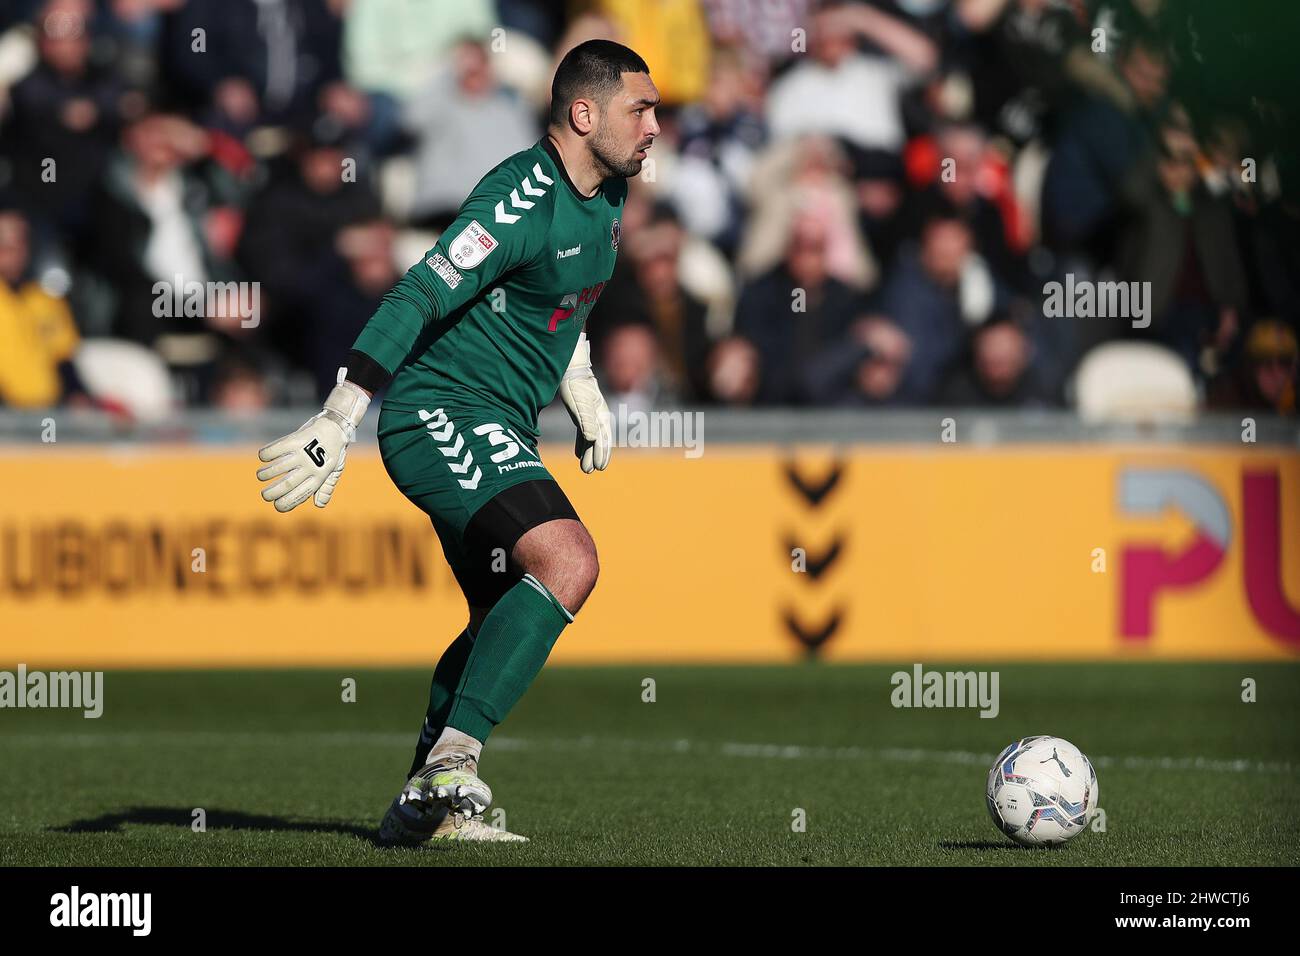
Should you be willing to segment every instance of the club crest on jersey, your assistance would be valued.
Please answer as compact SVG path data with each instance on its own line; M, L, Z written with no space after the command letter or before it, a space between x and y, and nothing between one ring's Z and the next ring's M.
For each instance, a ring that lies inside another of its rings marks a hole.
M481 263L491 251L497 247L498 242L477 220L473 220L449 243L448 252L450 259L459 269L471 269Z
M621 238L621 225L620 220L616 218L611 223L611 244L614 251L618 250Z

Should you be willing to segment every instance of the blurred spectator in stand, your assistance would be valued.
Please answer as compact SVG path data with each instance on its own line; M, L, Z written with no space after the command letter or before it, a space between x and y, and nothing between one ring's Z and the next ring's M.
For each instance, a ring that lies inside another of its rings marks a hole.
M752 402L761 405L796 406L810 403L817 389L815 360L827 349L843 339L861 303L859 292L830 275L826 225L819 217L806 215L795 221L784 261L772 271L747 285L741 292L736 312L735 334L752 346L752 353L728 348L733 355L747 355L756 368L738 377L755 380ZM715 385L720 394L726 397L729 389Z
M508 155L532 146L540 136L537 121L528 105L495 81L486 47L475 40L458 43L449 61L425 88L406 101L402 116L403 126L416 137L416 184L411 217L417 224L440 231L452 222L461 203L482 177Z
M720 401L728 405L743 406L752 404L758 389L760 370L760 357L756 348L747 339L737 336L729 336L718 343L709 355L708 363L710 390Z
M1240 117L1217 115L1209 121L1203 140L1203 148L1197 158L1199 175L1209 195L1227 201L1232 213L1239 251L1243 259L1251 255L1250 240L1255 229L1264 199L1257 180L1260 174L1257 161L1251 160L1254 168L1248 176L1245 160L1256 154L1247 125ZM1247 281L1251 283L1251 305L1261 304L1256 297L1256 275L1252 269Z
M844 338L827 346L813 363L810 377L813 383L813 399L816 404L830 406L886 406L902 404L901 390L912 353L912 339L894 322L883 315L869 314L855 319Z
M1171 4L1164 0L1094 0L1089 5L1092 14L1089 36L1100 29L1105 48L1098 49L1094 55L1100 62L1112 65L1117 61L1132 37L1157 33L1168 35L1174 32L1174 22L1178 17L1177 3Z
M159 68L157 50L162 37L167 15L180 9L187 0L99 0L97 17L94 21L96 45L111 53L112 60L119 75L129 84L141 88L151 88L157 84Z
M13 190L22 198L26 211L71 236L85 228L86 200L114 145L124 109L132 108L127 87L109 66L92 60L92 37L89 31L93 5L87 0L53 0L42 5L37 15L37 46L40 58L35 68L10 91L12 110L0 137L0 149L14 165Z
M241 417L254 417L268 408L271 404L272 392L257 362L248 357L231 354L222 359L215 370L212 388L212 405L226 414Z
M1295 183L1300 180L1300 165L1292 153L1261 158L1257 145L1252 143L1245 123L1239 117L1219 116L1208 134L1201 172L1208 191L1216 197L1227 196L1232 204L1240 257L1246 270L1251 314L1276 316L1300 334L1300 204L1294 200Z
M1295 330L1273 318L1256 322L1247 334L1243 358L1233 370L1217 380L1210 388L1209 405L1215 409L1252 409L1293 416L1297 409L1297 390L1300 359Z
M640 322L624 322L609 330L603 339L600 374L609 406L616 418L628 412L645 412L671 403L664 393L659 351L653 328Z
M901 215L905 235L916 237L930 210L938 205L947 206L953 216L963 219L970 226L976 250L1002 280L1020 285L1024 276L1019 251L1013 244L1019 213L1012 196L1005 161L990 146L984 133L974 124L953 123L942 126L934 136L916 140L909 144L909 153L924 177L920 192L913 193L904 205Z
M981 325L970 337L968 349L948 372L939 394L939 401L946 405L1016 407L1042 406L1054 402L1055 396L1051 383L1044 381L1034 360L1034 346L1025 329L1009 315L1004 313Z
M1067 105L1073 92L1071 78L1085 86L1117 84L1107 63L1094 56L1075 9L1057 0L955 0L954 9L959 23L972 34L965 54L974 92L974 118L986 129L1004 135L1019 146L1042 136L1053 117Z
M806 31L817 0L763 0L758 5L752 0L702 0L710 31L718 44L739 46L759 56L769 70L783 64L796 55L793 48L796 31Z
M224 282L236 278L225 247L234 243L220 228L228 222L214 190L195 165L207 155L209 139L204 131L178 115L150 112L130 124L123 133L123 150L111 159L91 199L90 233L80 258L112 295L109 334L154 347L179 379L187 400L205 402L211 373L222 348L221 335L236 327L226 301L203 299L200 316L176 314L177 288L183 300L192 283Z
M1112 262L1114 238L1127 177L1156 151L1156 118L1164 107L1169 79L1169 56L1164 44L1152 36L1134 35L1119 58L1119 74L1129 98L1127 108L1108 97L1090 95L1063 120L1045 176L1042 195L1043 234L1049 245L1070 254L1082 255L1095 266Z
M1156 338L1177 352L1195 374L1213 370L1202 368L1201 349L1209 344L1220 355L1226 354L1234 339L1246 305L1246 275L1239 257L1229 201L1212 197L1200 179L1197 168L1197 148L1184 119L1176 119L1161 130L1154 188L1136 188L1130 197L1132 215L1120 239L1117 270L1123 281L1150 282L1150 329L1130 329L1126 334Z
M317 123L325 122L338 129L356 144L365 146L365 152L353 150L360 155L384 157L406 145L400 125L400 109L397 103L383 94L369 94L354 87L343 80L333 80L321 88L317 100L321 116Z
M184 98L184 103L206 127L240 138L256 126L301 125L316 112L321 91L327 85L341 79L340 58L342 27L337 0L189 0L166 18L161 46L163 73L170 94Z
M417 93L427 85L433 73L446 62L452 48L462 40L488 36L501 24L493 0L351 0L344 13L343 44L343 62L345 74L350 84L368 93L381 93L398 103Z
M71 397L88 397L71 361L79 344L79 336L71 313L64 300L45 291L28 274L29 261L28 224L24 216L16 210L0 210L0 405L24 408L37 408L54 406Z
M1265 314L1276 315L1300 334L1300 203L1293 192L1300 181L1300 166L1292 166L1287 169L1290 175L1284 179L1282 194L1263 205L1259 213L1247 260L1257 272L1261 307Z
M682 288L678 268L684 237L680 222L672 211L663 205L655 207L646 223L628 237L625 258L631 265L608 286L588 324L588 333L605 374L622 391L650 395L669 401L695 403L708 400L707 361L710 341L706 329L706 306ZM649 336L616 334L632 324L648 331ZM647 340L651 355L643 356Z
M333 254L318 261L307 277L311 293L305 303L308 327L303 338L303 351L292 357L313 375L321 402L335 385L341 355L345 356L362 328L400 276L394 260L393 226L382 219L345 227L336 236Z
M858 228L857 199L849 179L852 169L845 150L835 141L824 137L811 137L773 144L760 157L749 180L750 213L737 259L737 270L743 280L767 273L786 256L794 223L801 218L818 218L823 225L828 270L835 279L857 289L870 289L878 279L878 267Z
M322 261L338 264L335 254L336 236L344 227L376 218L380 212L380 201L363 169L346 181L344 162L350 152L338 129L329 123L318 122L297 135L289 158L273 165L270 181L251 198L236 257L244 272L261 280L264 299L264 338L287 355L303 355L305 334L313 320L306 303L317 298L316 275Z
M615 39L635 50L646 62L662 99L663 109L697 101L705 95L709 74L710 39L707 21L700 8L699 0L661 0L648 4L641 0L583 0L575 5L578 10L597 14L613 28Z
M562 5L539 4L533 0L495 0L501 24L507 31L516 31L532 39L548 51L554 48L564 28L566 20Z
M915 404L927 404L935 399L943 375L964 346L968 324L964 319L959 285L973 253L973 238L969 226L961 219L937 213L922 227L919 245L906 247L900 254L896 270L887 278L879 297L878 308L907 338L910 344L909 361L897 393L898 399Z
M905 237L906 224L903 209L908 194L901 158L882 152L859 152L855 158L853 179L857 202L859 229L883 273L891 271L899 247Z
M742 51L732 48L720 48L714 51L710 82L701 102L684 107L679 118L679 159L672 178L672 198L689 231L708 239L730 256L738 247L744 222L744 195L748 180L766 137L762 114L753 108L756 96L754 72Z
M960 356L973 320L968 320L961 288L964 273L969 273L975 262L970 229L963 220L937 208L922 227L920 239L903 244L895 269L888 275L868 314L852 322L843 336L828 344L811 364L810 375L814 402L829 405L920 405L937 401L944 376Z
M836 136L859 149L900 153L905 136L900 100L904 91L936 68L939 53L933 43L907 23L868 5L835 4L819 11L814 18L809 43L809 57L800 57L794 66L770 85L767 109L768 126L774 138L783 139L808 134ZM857 46L860 39L868 40L881 54L861 52Z

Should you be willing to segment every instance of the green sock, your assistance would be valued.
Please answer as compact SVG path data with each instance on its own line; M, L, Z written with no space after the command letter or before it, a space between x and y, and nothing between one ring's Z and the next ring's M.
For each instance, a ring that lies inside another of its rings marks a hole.
M428 707L411 769L407 776L412 776L424 766L429 751L444 729L456 689L459 684L474 644L474 639L467 626L446 649L437 664L430 685Z
M533 575L526 575L503 596L486 616L475 639L445 724L485 743L492 729L509 713L539 673L562 630L574 618Z

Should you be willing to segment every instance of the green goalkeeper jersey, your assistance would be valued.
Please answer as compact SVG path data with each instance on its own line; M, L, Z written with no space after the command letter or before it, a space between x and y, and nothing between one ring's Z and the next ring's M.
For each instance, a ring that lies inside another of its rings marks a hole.
M484 176L461 207L456 219L427 254L389 291L356 340L354 350L370 357L393 377L383 406L403 411L435 407L486 409L536 438L538 413L553 399L589 313L613 271L621 233L620 219L628 185L623 178L606 179L593 197L582 197L569 179L554 145L545 137L534 146L509 157Z

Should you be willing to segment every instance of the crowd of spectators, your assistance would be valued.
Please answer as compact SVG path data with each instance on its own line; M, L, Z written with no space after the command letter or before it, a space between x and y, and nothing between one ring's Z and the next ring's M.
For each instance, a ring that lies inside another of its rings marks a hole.
M652 162L630 183L619 264L588 325L610 404L852 407L950 405L1067 406L1071 373L1091 348L1121 338L1156 345L1179 357L1208 406L1295 412L1300 292L1300 171L1259 141L1257 116L1192 110L1176 93L1200 65L1173 44L1179 10L1174 0L585 0L11 0L0 11L0 405L109 404L77 374L80 345L101 338L133 343L165 365L177 405L247 410L315 401L385 292L433 241L484 172L543 135L550 77L560 56L584 38L616 38L644 56L663 98ZM1046 315L1044 288L1069 276L1072 283L1149 282L1148 319ZM227 302L189 311L160 307L159 283L257 283L257 321Z

